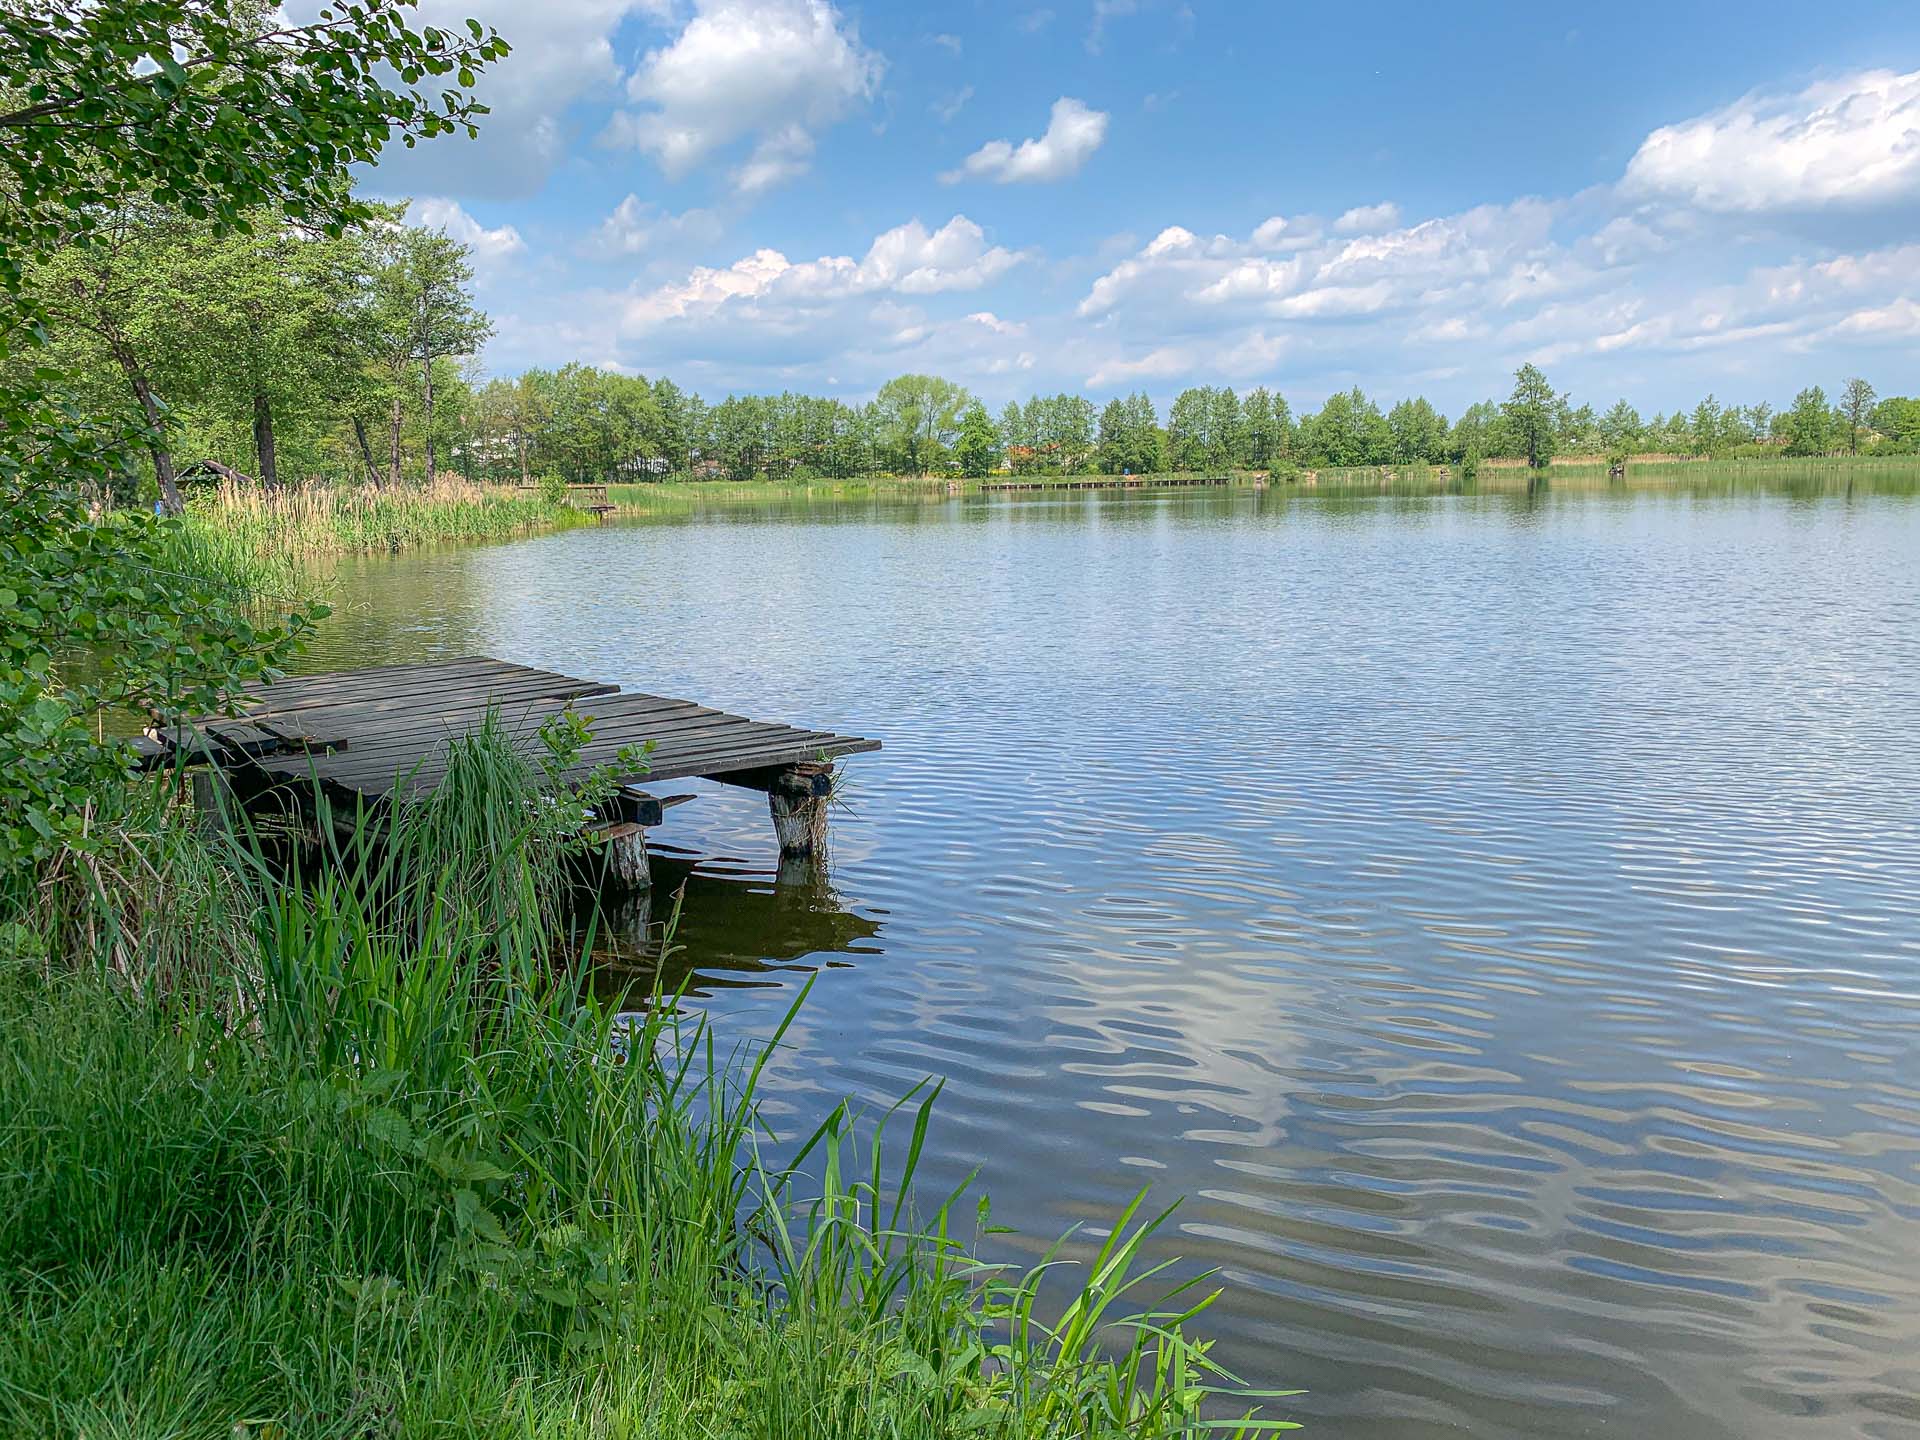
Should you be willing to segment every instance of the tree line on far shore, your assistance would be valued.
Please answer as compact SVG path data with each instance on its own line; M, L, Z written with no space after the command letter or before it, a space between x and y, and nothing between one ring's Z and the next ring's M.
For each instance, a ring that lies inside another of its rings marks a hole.
M1507 399L1472 404L1451 421L1422 396L1384 408L1358 388L1332 394L1318 410L1296 414L1285 397L1267 388L1194 387L1179 393L1163 416L1144 392L1114 398L1099 407L1083 395L1061 393L1008 402L996 415L958 384L931 375L897 376L864 405L802 394L732 395L713 405L674 384L573 365L488 381L473 393L462 467L483 479L525 479L550 473L575 482L694 474L726 479L851 478L874 474L1133 474L1416 464L1476 466L1483 460L1518 459L1541 466L1557 455L1623 460L1632 453L1695 456L1920 452L1920 398L1879 399L1866 380L1848 379L1835 403L1819 385L1802 390L1789 407L1722 405L1712 394L1691 409L1646 418L1624 399L1603 411L1554 390L1537 366L1522 366Z
M579 364L478 381L475 358L492 331L473 294L469 251L441 229L407 223L406 206L375 207L372 220L329 236L263 212L229 232L155 203L124 204L101 224L98 241L38 257L25 277L47 320L54 358L94 404L132 413L148 427L151 474L170 507L182 472L260 481L350 479L391 486L453 470L491 481L650 479L668 476L839 480L879 474L1132 474L1418 464L1476 466L1483 460L1572 456L1905 453L1920 451L1920 398L1879 399L1865 379L1848 379L1834 398L1812 385L1785 407L1723 404L1711 395L1690 409L1644 417L1624 399L1602 411L1555 390L1535 366L1522 367L1506 400L1475 403L1450 420L1422 396L1383 406L1356 386L1305 412L1270 388L1189 387L1162 413L1144 392L1105 401L1066 392L1007 402L996 414L959 384L928 374L895 377L864 404L805 394L731 395L712 403L663 377L649 380Z

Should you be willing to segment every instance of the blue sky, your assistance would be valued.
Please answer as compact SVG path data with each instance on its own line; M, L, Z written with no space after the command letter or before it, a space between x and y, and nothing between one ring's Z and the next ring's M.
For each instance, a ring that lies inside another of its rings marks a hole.
M496 336L482 362L494 374L575 360L675 379L708 395L789 388L859 398L906 369L947 374L995 404L1042 389L1169 396L1190 383L1268 384L1304 407L1356 382L1383 399L1424 392L1450 412L1497 391L1526 359L1584 399L1629 398L1649 412L1700 399L1784 402L1801 385L1865 373L1884 394L1920 391L1920 5L1281 5L1202 0L1052 0L1052 4L838 5L815 0L424 0L428 19L492 22L516 49L481 86L494 111L477 142L443 140L387 160L365 184L473 243Z

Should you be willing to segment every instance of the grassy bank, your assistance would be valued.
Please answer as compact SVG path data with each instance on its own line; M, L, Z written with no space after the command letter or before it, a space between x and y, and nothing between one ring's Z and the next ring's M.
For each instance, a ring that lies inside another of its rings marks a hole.
M274 493L226 483L193 496L181 542L183 567L217 575L256 589L292 589L307 556L397 551L438 542L507 538L592 522L589 514L536 493L443 478L433 485L378 488L368 485L320 485Z
M0 943L0 1410L0 1434L138 1437L575 1437L1164 1436L1196 1433L1202 1411L1245 1408L1204 1393L1218 1379L1183 1329L1201 1298L1193 1289L1148 1305L1168 1279L1138 1266L1143 1211L1128 1210L1091 1266L1013 1273L974 1258L972 1200L908 1198L931 1103L924 1093L894 1116L890 1144L842 1107L825 1117L791 1169L765 1162L753 1056L729 1063L710 1029L657 1003L634 1025L583 997L578 974L550 956L584 953L584 937L560 935L552 897L565 844L530 797L526 764L488 738L458 748L437 799L375 835L362 828L323 865L288 871L198 834L177 809L154 802L125 844L61 866Z

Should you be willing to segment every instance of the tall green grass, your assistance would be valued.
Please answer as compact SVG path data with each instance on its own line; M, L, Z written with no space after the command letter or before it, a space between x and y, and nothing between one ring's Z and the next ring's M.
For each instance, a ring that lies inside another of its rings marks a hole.
M193 497L178 544L183 567L225 578L240 586L263 591L296 590L308 559L321 555L397 551L440 542L508 538L589 523L591 515L542 493L484 486L457 479L443 479L432 486L379 487L324 483L273 494L224 482Z
M780 1165L754 1096L769 1050L727 1054L712 1026L659 995L632 1013L594 1002L581 976L547 895L568 852L524 758L487 733L451 753L443 808L321 819L323 861L281 866L244 838L215 860L232 882L180 913L211 931L191 967L144 909L119 915L114 966L71 951L75 931L29 915L0 940L0 1434L108 1437L482 1436L547 1437L1163 1436L1276 1429L1280 1422L1230 1419L1247 1407L1187 1328L1209 1297L1140 1259L1158 1220L1134 1200L1090 1265L1003 1269L975 1251L976 1210L964 1193L916 1200L912 1183L933 1112L930 1088L870 1123L840 1105ZM158 877L219 841L174 813L138 843Z

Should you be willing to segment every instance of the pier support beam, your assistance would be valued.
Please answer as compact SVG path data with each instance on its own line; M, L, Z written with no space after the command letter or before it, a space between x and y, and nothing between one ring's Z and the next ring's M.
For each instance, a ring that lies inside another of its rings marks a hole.
M830 764L808 763L786 768L770 780L767 791L770 811L781 855L785 857L821 856L825 854L828 811L832 796L833 773Z
M602 833L607 849L606 874L610 882L628 891L644 890L650 887L651 881L644 827L633 823L621 823L609 827Z
M704 778L766 793L782 857L825 855L827 817L837 775L832 762L806 761L794 763L707 773Z

